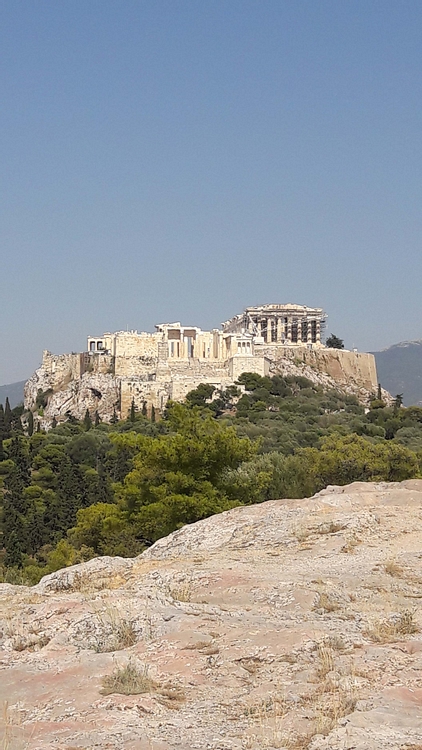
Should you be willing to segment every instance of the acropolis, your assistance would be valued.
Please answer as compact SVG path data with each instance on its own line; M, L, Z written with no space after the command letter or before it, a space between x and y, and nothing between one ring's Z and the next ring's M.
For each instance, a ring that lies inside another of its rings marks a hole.
M188 392L204 382L221 389L234 384L243 372L254 372L262 376L285 371L286 367L301 366L322 373L338 383L346 382L369 392L378 386L374 358L369 354L327 348L324 344L325 313L323 309L290 304L268 304L247 308L211 331L204 331L199 327L178 322L157 324L155 332L121 331L88 337L86 351L79 354L54 355L45 350L42 365L26 384L25 401L27 408L32 408L40 391L49 393L44 418L63 418L69 412L80 418L86 409L98 412L102 419L108 420L115 414L122 419L126 417L133 402L138 409L162 411L168 400L183 400Z

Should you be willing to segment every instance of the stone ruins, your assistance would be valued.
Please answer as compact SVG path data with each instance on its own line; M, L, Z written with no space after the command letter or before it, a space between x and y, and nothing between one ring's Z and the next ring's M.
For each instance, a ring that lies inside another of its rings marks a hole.
M114 412L119 419L126 417L133 401L139 411L146 404L147 410L155 409L161 412L168 400L183 400L188 392L204 382L222 389L234 384L243 372L254 372L260 375L295 372L294 368L312 379L332 387L343 384L363 400L378 387L374 356L369 354L326 348L323 343L326 315L322 309L293 304L268 304L249 308L209 332L195 326L184 326L180 322L157 324L155 332L123 331L88 337L86 352L75 354L54 355L47 351L43 353L42 365L27 382L25 389L25 406L34 411L38 393L45 393L47 402L41 416L47 425L54 417L59 420L70 413L81 419L86 410L97 411L103 420L112 419Z

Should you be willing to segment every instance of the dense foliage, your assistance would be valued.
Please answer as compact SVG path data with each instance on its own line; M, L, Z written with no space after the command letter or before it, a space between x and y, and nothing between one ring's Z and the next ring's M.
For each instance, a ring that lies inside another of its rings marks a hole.
M46 432L34 431L33 420L26 414L26 436L21 425L22 408L0 407L0 498L2 502L0 572L4 580L15 582L35 582L45 573L100 554L136 555L159 538L186 524L239 505L282 497L297 498L313 494L329 484L345 484L356 480L373 481L394 481L419 476L422 458L422 408L402 408L400 395L393 406L388 408L376 393L369 410L365 410L354 397L335 391L325 392L304 377L264 377L245 372L239 379L238 386L217 392L211 385L201 385L187 396L185 404L170 403L160 422L137 413L133 405L127 420L108 425L100 423L97 415L86 414L82 424L72 419Z

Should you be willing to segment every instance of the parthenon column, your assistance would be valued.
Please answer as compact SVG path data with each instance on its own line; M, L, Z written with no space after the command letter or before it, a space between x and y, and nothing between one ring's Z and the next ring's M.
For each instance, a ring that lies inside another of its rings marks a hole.
M292 342L292 320L291 316L289 316L287 322L287 339L289 344L293 343Z
M303 343L302 342L302 320L300 317L297 322L297 344Z
M271 343L272 339L272 322L271 318L267 318L267 343Z
M277 341L279 344L282 340L282 322L280 317L278 315L277 320Z
M310 321L308 321L307 336L307 343L310 344L312 343L312 322Z
M321 324L320 320L317 320L316 323L316 342L319 343L320 343L321 339Z

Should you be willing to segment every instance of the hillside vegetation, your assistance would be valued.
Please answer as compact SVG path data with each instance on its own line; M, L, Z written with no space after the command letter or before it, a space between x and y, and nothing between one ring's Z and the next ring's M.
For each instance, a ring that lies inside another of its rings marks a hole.
M22 408L0 410L0 495L2 500L0 569L3 580L16 583L35 582L46 573L100 555L134 556L163 536L184 525L234 507L279 498L306 498L330 484L342 485L355 481L397 481L420 476L422 457L422 408L402 408L399 397L393 407L388 407L374 395L370 410L365 410L354 397L335 391L326 392L303 377L267 377L246 373L238 380L245 392L233 387L222 393L205 384L188 394L185 404L169 403L161 421L155 422L133 409L128 419L111 425L103 424L87 413L83 424L71 418L46 433L23 434L20 418Z

